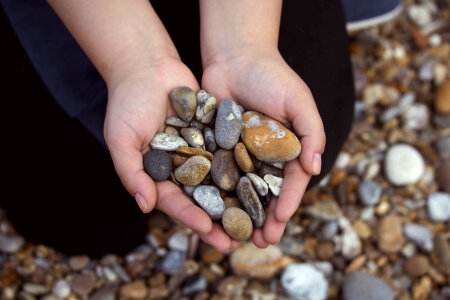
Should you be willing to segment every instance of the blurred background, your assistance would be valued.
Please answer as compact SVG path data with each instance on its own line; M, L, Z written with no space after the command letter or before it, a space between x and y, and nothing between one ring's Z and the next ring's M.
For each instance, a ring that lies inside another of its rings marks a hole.
M297 212L290 221L280 245L257 249L249 242L231 253L223 254L201 242L191 230L173 222L156 211L148 220L150 229L143 244L125 256L109 255L94 259L84 255L66 256L45 245L29 243L19 235L8 221L7 213L0 209L0 299L92 299L99 300L122 299L240 299L266 300L281 299L364 299L439 300L450 299L450 68L450 2L446 0L407 0L401 3L394 1L379 1L384 7L376 13L370 6L378 1L360 1L361 5L350 5L353 1L345 1L357 101L355 105L355 119L352 131L332 171L320 184L305 195ZM51 98L38 79L2 13L1 19L2 42L0 46L5 60L4 71L8 78L3 81L8 97L14 93L22 98ZM33 176L40 171L32 168L33 158L30 150L30 168ZM17 120L27 116L16 115ZM20 200L20 190L16 196Z

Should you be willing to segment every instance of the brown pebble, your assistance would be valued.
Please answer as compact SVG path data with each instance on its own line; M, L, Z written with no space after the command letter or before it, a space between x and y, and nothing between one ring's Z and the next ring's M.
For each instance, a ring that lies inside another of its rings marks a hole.
M177 154L173 154L171 155L172 161L172 163L175 168L179 167L180 166L186 162L189 158L190 157L185 157Z
M405 272L414 277L421 276L427 274L430 267L430 265L429 261L427 257L423 255L417 255L407 260L404 265Z
M180 133L179 132L175 127L171 126L166 126L166 129L165 127L164 133L173 135L180 136Z
M254 172L255 169L253 163L245 146L242 142L239 142L235 147L234 151L234 155L237 163L241 170L246 173L250 173Z
M210 160L211 162L213 159L213 154L209 152L199 148L195 148L186 146L181 146L176 149L177 153L190 157L195 156L202 156Z
M121 287L120 293L123 297L131 299L144 299L147 295L147 288L145 284L142 280L137 280L130 283L126 284Z
M234 158L233 151L220 149L215 152L214 157L212 162L211 173L212 178L215 184L220 188L226 191L230 191L234 190L238 182L240 177L239 170Z
M383 218L378 226L377 238L378 242L378 246L380 250L386 253L395 253L400 251L405 241L402 230L402 218L398 216L394 215L390 215Z
M353 271L358 270L365 264L367 260L366 256L362 255L360 255L352 260L352 261L347 267L345 270L345 274L346 272L347 274Z
M318 257L322 260L329 260L334 257L335 252L334 249L334 244L331 242L323 242L318 244L316 252Z
M182 184L192 186L200 184L206 176L209 171L211 167L210 161L206 158L202 156L193 156L187 160L184 164L177 168L174 173L175 179Z
M250 238L253 231L252 221L248 215L245 211L239 208L235 207L230 207L224 211L222 219L222 223L225 230L229 236L238 241L244 241Z
M234 207L241 208L241 207L240 203L238 199L234 197L225 197L227 198L223 198L225 206L225 209L232 207Z
M441 114L446 114L450 113L450 79L445 80L438 89L436 93L435 99L434 106L437 112Z

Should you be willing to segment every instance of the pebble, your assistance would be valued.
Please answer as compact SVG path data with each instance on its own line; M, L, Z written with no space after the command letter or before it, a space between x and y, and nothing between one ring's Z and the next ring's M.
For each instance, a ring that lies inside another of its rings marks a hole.
M237 143L234 149L234 156L237 163L241 170L245 173L249 173L254 172L255 169L252 161L249 155L245 146L242 142L238 142L240 143Z
M277 168L269 165L265 163L263 163L260 168L259 171L259 175L262 179L266 174L270 174L281 178L283 177L283 170Z
M177 117L171 117L167 119L166 120L166 125L177 127L181 127L182 128L187 127L189 126L189 122L186 122ZM179 132L178 134L174 134L179 136Z
M154 137L151 142L151 146L153 149L157 149L167 151L176 151L176 149L180 146L188 146L187 142L182 138L178 136L174 135L171 135L163 133L157 133Z
M179 118L180 118L184 121L188 122L192 119L195 114L197 107L197 100L194 92L191 88L183 86L175 88L170 92L170 98L172 102L173 107L177 114Z
M175 170L174 175L177 181L185 185L193 186L201 183L211 169L211 162L206 158L202 156L194 156L189 158L186 162Z
M169 155L166 151L156 149L150 151L145 154L143 158L144 168L145 172L155 181L163 181L169 178L170 174L172 170L172 161Z
M267 162L285 162L295 159L300 154L301 146L299 141L295 134L290 131L279 122L268 117L260 113L252 111L247 111L243 116L242 140L249 151L259 160Z
M269 187L265 181L260 177L255 174L251 173L247 173L246 175L250 180L253 185L253 186L257 192L260 196L265 196L267 195L269 191Z
M241 177L236 187L236 193L241 204L250 217L253 223L254 227L258 228L263 226L266 219L266 215L260 200L255 190L254 189L250 180L248 177Z
M343 287L343 296L345 300L359 300L363 299L372 300L378 299L389 300L394 300L394 293L390 287L383 280L378 277L362 271L355 271L350 273L345 277Z
M239 208L235 207L230 207L225 210L223 214L222 221L223 226L228 235L234 239L238 241L244 241L250 238L251 234L252 234L253 230L252 222L248 214L243 210Z
M200 90L197 94L196 99L197 97L197 104L198 104L196 112L196 119L200 122L206 124L210 123L214 116L214 115L216 108L217 103L217 99L212 95L203 90Z
M186 253L182 251L174 250L170 250L161 260L157 262L156 266L157 270L158 270L166 274L171 275L175 274L181 271L183 266L183 263L186 257Z
M402 115L403 124L406 129L419 130L426 128L429 124L430 116L429 108L425 105L420 103L421 104L415 104L408 108Z
M322 221L333 221L337 220L341 215L342 217L342 212L339 207L339 206L335 201L329 200L321 200L323 201L318 201L311 205L306 209L306 212L311 216L319 219Z
M241 206L239 201L240 200L234 197L227 197L223 199L225 200L224 201L225 209L227 209L231 207L234 207L241 208Z
M270 203L272 199L272 195L273 194L270 193L266 194L267 195L261 197L260 200L264 210L268 207L269 207Z
M185 146L181 146L176 149L177 153L187 157L198 156L202 156L206 158L211 161L213 160L213 154L209 152L202 149L189 147Z
M440 157L444 160L450 160L450 135L448 135L441 138L437 141L436 146L438 150Z
M382 188L377 182L373 181L364 181L359 185L358 189L358 193L360 197L361 201L364 205L371 206L378 204L380 197L382 193Z
M440 269L448 275L450 275L450 243L448 242L446 237L442 234L437 234L434 240L435 248L435 252L438 258L438 265Z
M404 225L403 230L404 235L412 242L417 246L423 250L425 251L429 251L433 250L433 243L432 236L430 231L427 227L420 225L412 223L408 223Z
M264 176L264 180L268 185L273 195L277 196L278 197L280 195L281 189L283 182L283 178L277 177L273 175L269 174L267 174Z
M386 253L395 253L400 251L405 241L402 230L402 219L398 216L394 215L390 215L383 218L380 222L378 226L377 239L378 244L378 248L382 251Z
M179 132L175 127L171 126L166 126L164 130L164 133L173 135L180 136L180 133Z
M113 286L103 286L95 291L89 298L89 300L116 300L116 292L117 288Z
M430 268L430 264L429 260L426 256L422 255L418 255L408 259L405 263L404 266L405 272L414 277L421 276L427 274Z
M190 122L190 127L195 128L201 131L201 132L204 131L205 127L205 125L196 120L194 120Z
M200 130L196 128L183 128L180 130L181 134L187 143L192 147L201 149L205 150L205 144L203 136Z
M25 240L20 236L15 234L1 233L0 234L0 251L7 253L15 253L21 249L25 242Z
M450 112L450 79L448 79L442 83L438 89L435 96L434 106L436 111L440 114L449 114Z
M425 163L419 152L411 146L407 144L397 144L390 147L386 154L384 166L387 179L393 184L398 186L402 186L415 183L423 176L425 169Z
M215 133L216 143L222 148L228 150L232 150L237 143L241 134L242 128L242 115L240 110L236 103L229 99L223 99L220 103L217 113L215 127Z
M47 287L41 284L34 283L30 282L26 283L22 287L24 291L32 295L41 295L47 293L48 291Z
M96 283L96 278L93 274L89 273L83 273L79 274L74 274L70 283L71 288L75 294L82 296L89 295L94 288Z
M191 196L192 198L193 194L194 191L197 186L189 186L183 185L183 188L186 193L190 196Z
M182 294L185 295L191 295L202 291L206 289L208 284L205 276L203 275L194 275L192 276L187 278L182 289Z
M184 234L180 232L175 232L175 233L171 235L167 242L168 247L172 250L176 250L186 252L188 249L189 245L188 241L188 237Z
M328 222L321 228L320 235L323 239L327 240L331 240L338 232L339 228L337 222L331 221L332 222Z
M427 204L428 208L428 212L432 220L437 222L441 221L444 222L450 219L450 194L442 192L436 192L429 195Z
M59 279L54 285L52 291L53 294L58 297L62 299L68 297L71 291L70 285L69 284L66 280L62 279Z
M352 259L361 253L362 245L358 235L351 225L351 223L344 217L340 217L338 220L338 224L342 232L340 239L341 243L341 252L343 256L347 259Z
M425 25L431 22L432 21L432 17L430 12L425 5L410 5L407 9L407 13L409 17L416 25L420 27Z
M122 286L120 290L120 292L121 296L126 298L129 299L144 299L147 295L147 288L143 280L137 280L132 282L131 282Z
M193 196L196 201L205 212L209 215L212 220L217 220L221 219L225 209L224 203L220 195L220 192L218 188L214 186L201 185L197 187L194 191Z
M210 152L211 153L215 153L218 147L216 143L215 138L214 131L211 129L207 127L204 132L204 137L206 148L206 150Z
M225 149L219 149L214 153L214 157L212 162L211 175L214 182L218 187L226 191L230 191L234 190L239 180L240 175L238 167L236 163L233 155L233 151L223 150Z
M439 166L436 171L436 180L441 190L446 191L444 192L450 193L450 161L446 161Z
M319 300L326 299L328 294L328 283L324 275L314 267L312 265L304 263L290 264L283 272L281 278L281 284L287 293L294 299L315 300Z

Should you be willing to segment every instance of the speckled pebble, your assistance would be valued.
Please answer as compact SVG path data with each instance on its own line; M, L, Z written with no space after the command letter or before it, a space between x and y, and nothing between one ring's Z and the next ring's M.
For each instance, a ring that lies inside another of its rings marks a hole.
M214 182L218 187L226 191L230 191L234 190L239 180L239 170L234 158L232 151L225 150L223 149L219 149L214 153L214 157L212 162L211 175Z
M194 91L188 87L183 86L173 89L170 93L170 98L175 111L180 118L185 121L190 121L193 117L197 108L197 100Z
M193 196L196 201L205 212L210 216L212 220L218 220L221 218L225 208L224 202L220 196L220 191L214 186L201 185L197 187L194 191Z
M202 156L193 156L187 160L184 164L177 168L174 173L176 180L182 184L192 186L200 184L206 176L209 171L211 167L210 161L206 158Z
M215 139L214 131L211 129L207 127L204 132L204 141L205 139L206 150L212 153L215 153L218 147L216 142Z
M187 143L192 147L201 149L205 150L205 144L203 136L200 130L196 128L183 128L180 130L181 134Z
M166 125L177 127L183 127L181 128L187 127L189 126L189 122L186 122L177 117L171 117L167 119L165 123L166 123Z
M180 146L188 146L188 143L182 138L178 136L162 133L157 133L152 140L150 144L153 149L157 149L167 151L174 151Z
M166 126L165 130L164 128L164 133L173 135L180 136L180 133L179 132L175 127L171 126Z
M265 212L257 194L253 187L251 182L248 177L241 177L236 187L236 192L239 199L242 205L252 220L254 227L258 228L263 226L266 218Z
M240 202L238 201L240 200L234 197L227 197L223 199L225 207L225 209L227 209L231 207L234 207L241 208Z
M243 210L239 208L235 207L230 207L224 211L222 221L223 226L228 235L234 239L238 241L244 241L250 238L251 234L252 234L253 230L252 222L248 214Z
M155 149L145 154L143 159L144 167L145 172L155 181L163 181L169 178L172 168L172 161L169 155L166 151Z
M262 178L255 174L251 173L247 173L246 175L250 180L252 182L253 186L260 196L266 196L269 190L269 188L267 184Z
M228 150L232 150L237 143L241 134L242 128L242 115L240 110L236 103L229 99L223 99L220 104L218 110L216 118L215 129L215 133L216 143L222 148Z
M270 174L266 174L264 177L264 180L268 185L273 195L278 196L280 195L281 189L283 182L283 178L278 177Z
M215 111L217 103L217 99L212 95L203 90L200 90L197 94L197 100L198 106L196 112L196 119L202 123L206 124L210 123L214 116Z

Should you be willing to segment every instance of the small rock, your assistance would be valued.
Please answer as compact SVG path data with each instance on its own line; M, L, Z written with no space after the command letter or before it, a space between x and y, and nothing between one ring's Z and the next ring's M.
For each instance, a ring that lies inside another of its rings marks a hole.
M90 297L89 300L116 300L116 292L117 288L115 287L107 286L103 286L95 291Z
M268 194L269 188L266 182L260 177L255 174L251 173L247 173L246 175L250 180L252 182L253 186L260 196L265 196Z
M214 131L211 129L207 127L204 132L204 138L206 146L206 150L212 153L215 153L217 149L217 145L215 139Z
M169 178L170 174L172 170L172 161L169 155L166 151L156 149L146 153L143 158L144 168L145 172L155 181L163 181Z
M247 285L248 281L247 279L233 276L228 276L220 282L217 289L220 295L224 298L227 299L242 299L242 295L244 291L244 289ZM222 298L218 298L218 299L222 299Z
M285 168L286 162L275 162L273 163L270 162L266 163L281 170L283 170Z
M442 270L444 272L448 275L450 275L450 245L445 236L441 234L437 234L434 240L435 248L435 252L438 258L438 265Z
M425 163L419 152L411 146L406 144L397 144L390 147L386 155L384 167L387 179L394 185L401 186L416 183L422 176L425 170Z
M378 246L380 250L386 253L395 253L400 251L405 241L402 230L402 219L395 215L391 215L383 218L380 222L378 226L378 230L377 235Z
M343 151L341 152L340 152L335 162L334 167L338 169L345 169L350 165L351 161L351 155L348 153Z
M331 221L333 222L327 222L322 228L320 232L321 239L322 238L326 240L331 240L338 232L339 228L337 222Z
M270 205L272 198L273 195L271 193L267 193L266 195L261 197L260 200L264 210Z
M74 274L70 283L71 288L76 295L83 296L88 295L94 289L96 282L96 278L93 274L89 273L84 273L80 274Z
M225 209L227 209L231 207L234 207L241 208L241 206L239 201L240 200L234 197L227 197L223 199L225 200L224 201Z
M299 141L295 134L290 131L279 122L259 113L252 111L247 111L243 116L242 140L249 151L257 158L262 161L269 162L285 162L295 159L300 154L301 146Z
M430 265L429 261L427 257L423 255L419 255L408 259L405 263L404 268L406 273L410 275L415 277L420 276L427 274L430 267Z
M68 297L71 291L71 289L69 283L63 279L59 279L54 285L52 291L53 294L58 297L62 299Z
M412 223L409 223L404 225L403 230L405 236L411 241L423 250L428 251L434 250L433 249L433 245L432 236L430 231L427 227L420 225Z
M432 220L437 222L442 221L444 222L450 219L450 193L436 192L429 195L427 204L430 217Z
M241 177L236 187L236 192L239 200L242 205L247 213L253 221L253 225L258 228L263 226L266 219L266 215L258 196L252 185L251 181L246 177Z
M206 124L211 122L212 119L214 115L217 103L217 99L212 95L203 90L200 90L197 94L196 99L197 97L197 102L198 104L196 112L196 119L202 123Z
M430 113L428 108L429 107L423 104L415 104L408 108L402 115L403 122L405 128L415 130L419 130L423 129L428 126L430 117Z
M185 156L191 157L194 156L202 156L206 158L211 161L213 160L213 154L210 152L206 151L202 149L189 147L185 146L181 146L177 148L177 153L182 155Z
M217 220L221 219L224 212L225 208L224 202L220 196L220 191L214 186L201 185L197 187L194 191L193 196L196 201L202 208L211 218L213 220Z
M326 299L328 294L328 283L324 275L310 264L302 263L296 263L288 266L283 272L281 279L281 283L286 292L295 299L318 300Z
M204 131L205 125L196 120L194 120L190 122L190 127L195 128L201 131L201 132Z
M194 91L188 87L183 86L173 89L170 93L170 98L172 102L173 107L179 117L184 121L188 122L192 119L195 114L197 107L197 100Z
M164 133L172 135L180 136L180 134L178 130L176 128L172 126L166 126L165 130L164 128Z
M189 126L189 122L186 122L177 117L171 117L167 119L166 120L166 125L177 127L181 127L182 128L187 127ZM178 136L179 136L179 132L178 134L174 134Z
M180 132L183 137L188 144L194 148L205 149L205 144L203 136L200 130L196 128L182 128Z
M229 99L223 99L220 104L218 109L215 126L215 133L216 143L222 148L228 150L232 150L237 143L241 134L242 128L242 115L236 103Z
M239 208L235 207L227 208L223 214L222 221L223 226L228 235L234 239L238 241L244 241L250 238L253 231L252 221L246 212Z
M184 164L177 168L174 173L176 180L182 184L192 186L200 184L206 176L211 168L211 164L209 160L202 156L193 156L187 160Z
M182 138L178 136L166 134L164 133L157 133L154 137L151 142L151 146L153 149L157 149L167 151L174 151L180 146L188 146L187 142Z
M318 258L322 260L329 260L334 257L335 253L334 248L334 244L331 242L322 242L318 244L316 251Z
M238 167L233 156L233 152L224 149L220 149L215 152L214 157L212 162L211 175L214 182L218 187L226 191L230 191L234 190L239 180L240 175Z
M120 290L120 292L121 296L126 298L129 299L144 299L147 295L147 288L143 280L137 280L132 282L131 282L122 286Z
M341 251L343 256L347 259L352 259L361 253L361 249L362 247L361 242L357 233L353 228L348 220L344 217L340 217L338 220L338 223L341 230L343 232L341 236Z
M182 251L174 250L170 250L165 257L160 260L156 265L156 268L160 271L166 274L172 275L177 273L181 271L183 266L183 263L186 257L186 253Z
M371 205L376 205L379 201L380 197L382 193L382 188L377 182L373 181L364 181L359 185L358 190L358 192L361 200L364 205L373 206Z
M434 106L436 110L439 114L449 114L450 112L450 79L448 79L444 82L443 82L439 88L436 93L435 99Z
M362 271L355 271L348 274L345 278L343 286L343 296L345 300L359 300L363 299L372 300L378 299L389 300L394 300L394 294L390 287L382 280L378 277Z
M448 136L443 137L438 140L436 144L440 157L445 160L450 160L450 135L446 135Z
M262 179L266 174L270 174L281 178L283 177L283 170L281 170L275 167L269 165L265 163L263 163L260 168L259 171L259 175Z
M448 193L450 193L450 161L448 161L443 163L437 168L436 173L436 180L442 190Z
M413 286L412 291L412 296L414 300L424 300L429 299L429 297L432 287L432 283L430 277L426 276L424 276Z
M269 174L267 174L264 176L264 180L268 185L273 195L278 196L280 195L281 189L283 182L283 178L277 177L273 175Z
M29 283L25 283L22 288L23 288L24 291L32 295L42 295L48 292L48 290L46 286L40 284L28 282Z
M338 219L342 214L342 213L338 205L335 201L329 200L321 200L323 201L318 201L313 204L307 208L306 212L313 217L317 218L323 221L333 221Z
M170 249L173 250L184 251L185 253L188 249L189 244L188 243L188 238L186 235L179 232L174 232L176 233L172 234L168 240L167 244Z
M187 278L182 289L182 294L185 295L191 295L198 292L203 291L207 288L207 281L205 276L203 275L194 275L192 276Z
M88 264L90 260L88 256L84 255L80 255L78 256L74 256L70 257L68 262L71 269L75 271L79 271L85 268Z
M15 234L1 233L0 234L0 251L7 253L15 253L20 250L20 248L24 245L25 241L21 236Z
M197 186L189 186L183 185L183 188L186 193L190 196L191 196L192 198L193 194L194 191Z
M242 142L238 142L240 143L237 143L234 149L234 155L237 163L241 170L245 173L249 173L253 172L255 168L251 159L244 144Z
M352 226L357 233L360 238L363 239L368 239L371 237L372 233L370 228L365 222L361 220L358 220L354 222Z
M429 10L425 5L414 5L414 4L407 7L407 12L409 17L416 25L420 27L425 25L431 22L432 20L431 12Z

